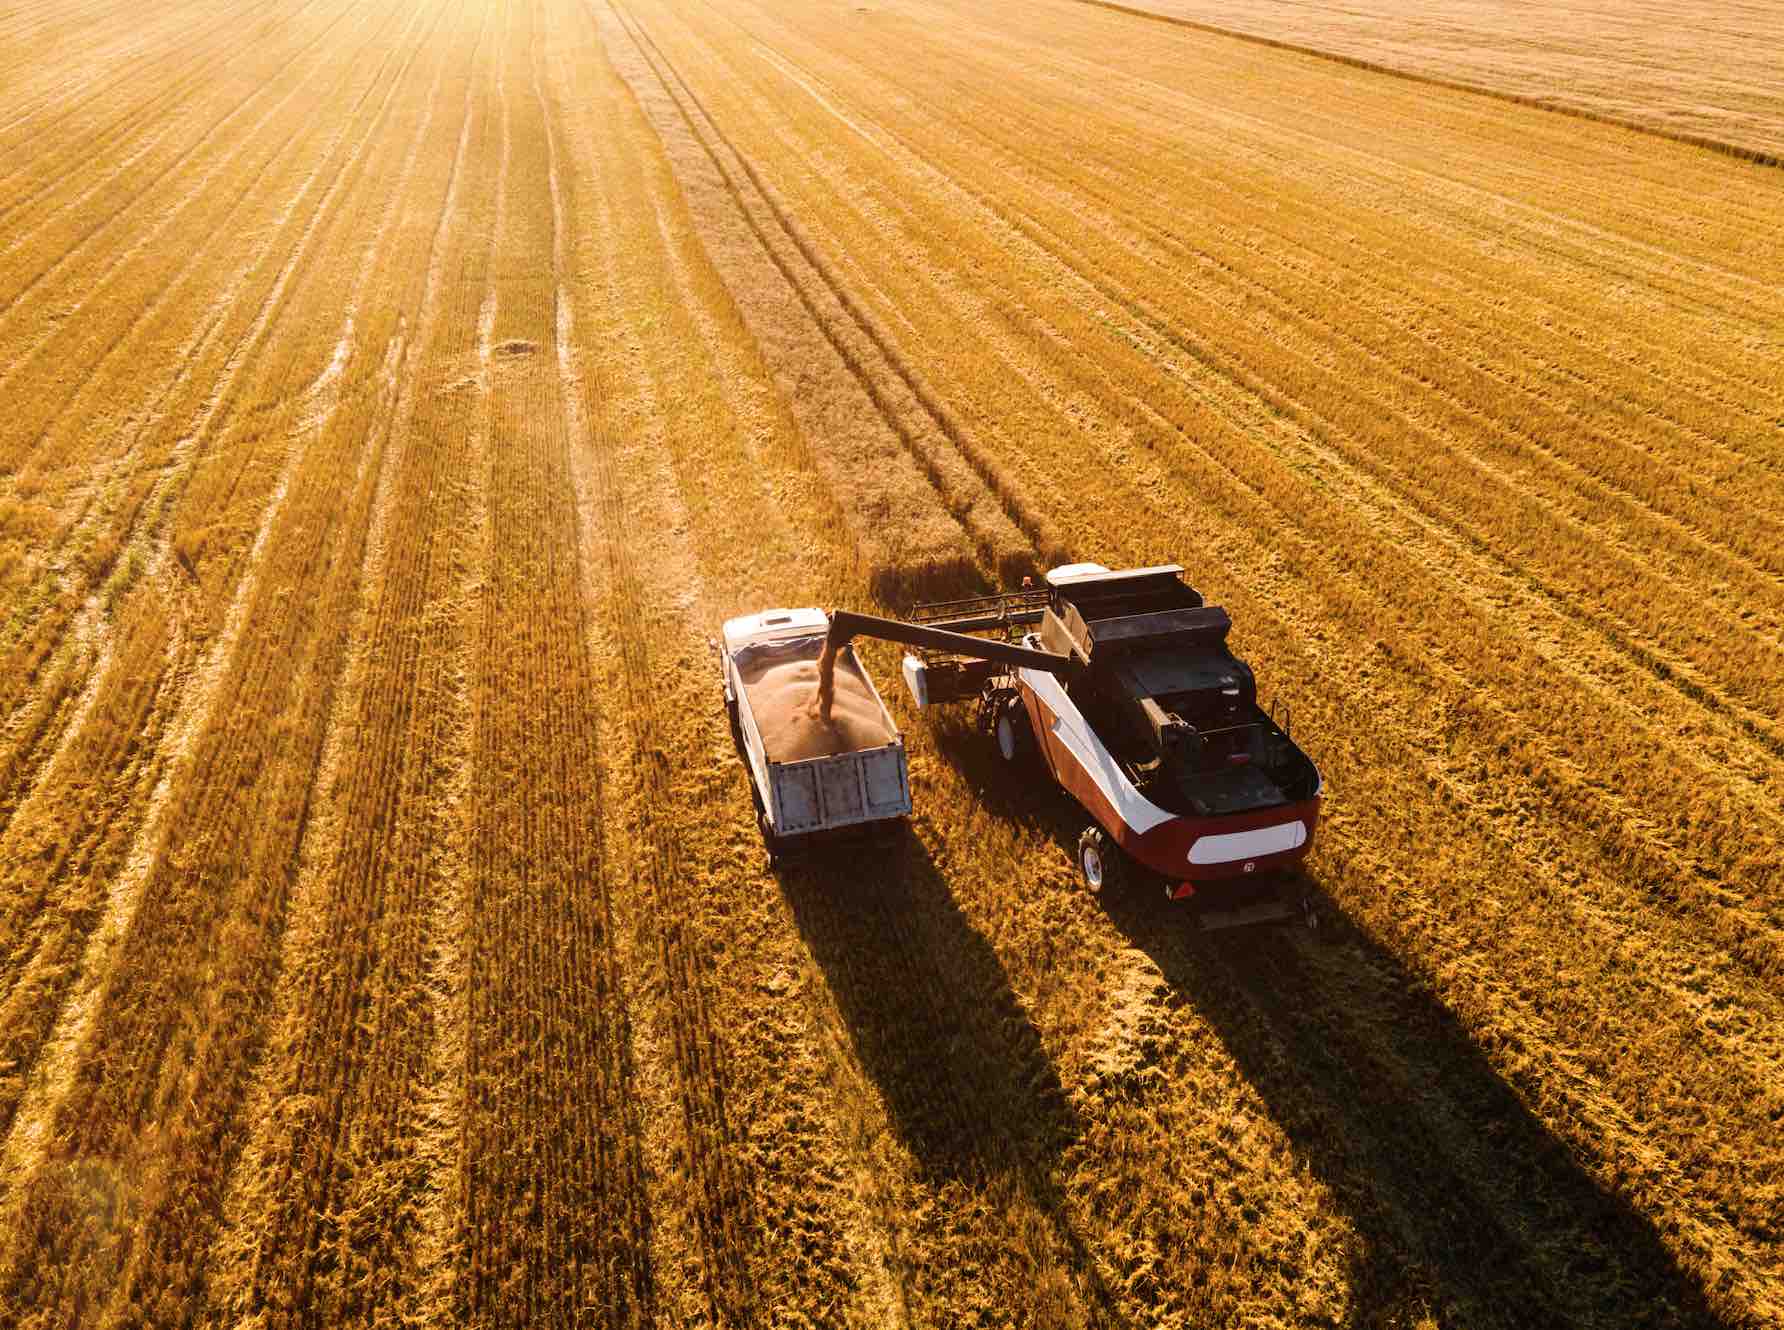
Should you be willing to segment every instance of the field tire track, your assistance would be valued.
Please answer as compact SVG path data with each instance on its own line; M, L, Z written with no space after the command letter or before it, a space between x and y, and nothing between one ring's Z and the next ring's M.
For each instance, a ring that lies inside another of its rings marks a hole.
M995 581L1014 579L1035 569L1033 543L1011 517L1004 496L984 481L938 423L924 399L934 400L927 391L917 393L837 292L833 279L801 249L793 232L777 222L771 201L757 190L761 208L751 206L744 190L749 178L724 164L713 128L699 128L703 115L689 106L673 72L660 58L643 29L618 6L611 6L613 20L714 171L737 212L803 308L808 319L847 368L883 422L974 545L983 576ZM906 589L917 592L924 580L934 581L938 593L958 589L961 573L942 569ZM635 77L627 77L661 137L667 129ZM816 285L798 275L798 265L818 273ZM625 62L624 53L610 43L618 61ZM896 591L897 578L888 580L886 592ZM875 361L886 367L876 373Z

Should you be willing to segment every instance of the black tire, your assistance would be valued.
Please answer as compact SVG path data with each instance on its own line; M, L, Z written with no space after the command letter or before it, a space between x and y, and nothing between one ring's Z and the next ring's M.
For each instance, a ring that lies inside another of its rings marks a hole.
M1077 859L1080 875L1088 892L1094 896L1105 899L1120 894L1128 882L1128 866L1123 851L1099 825L1092 824L1081 833L1078 845Z
M1032 726L1019 694L1012 693L998 704L992 724L992 736L1001 758L1008 764L1020 763L1032 756L1035 747Z
M758 799L756 810L756 818L767 859L768 867L772 869L778 866L784 853L781 839L773 831L768 821L764 810Z

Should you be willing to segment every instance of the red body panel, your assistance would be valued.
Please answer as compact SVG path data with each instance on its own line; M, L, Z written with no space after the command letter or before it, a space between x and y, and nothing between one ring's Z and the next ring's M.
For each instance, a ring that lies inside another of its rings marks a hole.
M1129 826L1076 757L1053 731L1054 716L1030 687L1020 689L1041 754L1056 779L1120 845L1134 859L1173 882L1211 882L1251 875L1265 876L1285 869L1305 858L1312 846L1321 804L1320 797L1265 809L1206 817L1174 816L1143 832ZM1203 835L1235 833L1297 821L1304 823L1305 837L1302 844L1290 850L1222 863L1193 864L1188 861L1191 847Z

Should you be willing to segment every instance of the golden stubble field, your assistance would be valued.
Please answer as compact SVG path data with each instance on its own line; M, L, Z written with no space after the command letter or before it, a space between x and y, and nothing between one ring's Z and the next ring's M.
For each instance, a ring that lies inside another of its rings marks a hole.
M1777 1325L1784 1293L1784 173L1694 147L1082 4L775 0L190 0L152 7L42 0L0 13L0 1316L18 1325ZM1196 937L1161 902L1093 903L1073 889L1071 806L1044 788L1014 787L965 727L895 706L910 743L917 817L896 855L766 872L706 643L724 615L781 603L897 609L922 592L969 591L1063 557L1186 564L1328 775L1330 814L1309 870L1330 928Z
M1341 4L1307 0L1083 0L1290 46L1583 114L1635 124L1775 160L1784 155L1784 11L1769 0L1582 0L1533 4L1518 0L1347 0Z

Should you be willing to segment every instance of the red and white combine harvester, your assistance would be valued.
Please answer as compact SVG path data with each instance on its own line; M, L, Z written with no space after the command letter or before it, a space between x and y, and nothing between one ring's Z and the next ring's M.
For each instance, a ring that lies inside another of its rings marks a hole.
M1279 721L1259 706L1253 671L1226 646L1230 617L1184 582L1176 565L1115 572L1086 562L1048 572L1044 587L916 607L910 623L833 610L827 617L825 645L839 650L857 636L906 643L903 677L918 707L974 702L980 726L1010 764L1045 768L1091 818L1078 841L1077 862L1087 889L1103 894L1148 878L1173 900L1193 902L1204 928L1294 917L1317 921L1310 896L1285 889L1313 843L1323 795L1321 774Z

